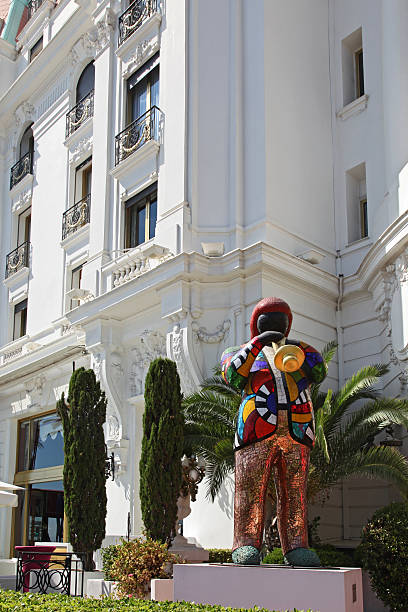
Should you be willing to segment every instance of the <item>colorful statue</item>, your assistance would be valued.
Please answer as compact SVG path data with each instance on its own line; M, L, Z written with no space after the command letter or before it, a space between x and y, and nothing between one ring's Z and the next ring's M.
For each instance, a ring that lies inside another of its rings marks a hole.
M242 391L242 400L239 411L235 444L235 488L233 562L243 564L259 564L264 525L265 498L269 479L272 474L276 485L278 527L285 563L304 566L320 566L319 557L308 548L307 519L307 479L310 450L314 442L314 420L309 383L322 381L326 375L326 366L321 355L307 343L287 338L292 324L292 315L289 305L281 299L272 297L261 300L254 309L250 322L251 340L245 346L228 348L222 355L222 374L225 381L235 389Z

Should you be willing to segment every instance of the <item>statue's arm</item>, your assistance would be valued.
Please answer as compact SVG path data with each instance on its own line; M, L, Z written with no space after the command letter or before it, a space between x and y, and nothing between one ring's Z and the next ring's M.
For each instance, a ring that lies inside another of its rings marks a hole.
M321 354L313 347L305 342L287 339L285 344L292 344L300 347L303 351L305 358L304 362L301 367L301 369L310 383L321 383L327 375L327 367Z
M257 356L263 347L263 343L259 339L257 335L252 340L242 347L230 347L225 350L221 358L221 372L224 379L230 386L238 390L242 390L245 386L252 366Z

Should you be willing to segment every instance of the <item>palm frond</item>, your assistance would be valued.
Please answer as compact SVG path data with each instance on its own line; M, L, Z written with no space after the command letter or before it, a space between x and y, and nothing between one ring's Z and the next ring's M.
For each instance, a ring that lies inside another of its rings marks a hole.
M336 341L330 341L324 346L321 354L326 364L329 364L332 359L334 356L337 350L338 345Z
M330 457L328 448L327 441L324 430L326 421L330 417L331 413L331 405L332 391L330 388L327 393L322 407L319 411L316 416L316 444L319 446L323 453L328 464L330 461Z

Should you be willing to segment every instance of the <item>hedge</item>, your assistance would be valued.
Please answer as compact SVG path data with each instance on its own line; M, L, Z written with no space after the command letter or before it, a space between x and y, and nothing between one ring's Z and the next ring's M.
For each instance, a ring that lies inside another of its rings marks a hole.
M353 559L353 553L349 554L345 552L337 550L334 546L328 544L319 546L312 549L318 554L323 567L357 567L360 565ZM283 556L281 548L275 548L270 552L263 558L262 564L278 564L283 565L284 563Z
M144 612L158 611L169 612L193 612L197 611L220 612L238 610L244 612L248 608L225 608L221 606L204 605L186 602L162 602L139 600L130 598L124 599L113 599L109 598L99 599L87 599L50 594L51 595L24 594L13 591L0 591L0 611L15 612L21 611L28 612L86 612L92 610L110 610L115 611L130 610ZM272 612L256 607L251 609L260 612ZM303 612L296 609L292 612ZM306 612L313 612L311 609Z

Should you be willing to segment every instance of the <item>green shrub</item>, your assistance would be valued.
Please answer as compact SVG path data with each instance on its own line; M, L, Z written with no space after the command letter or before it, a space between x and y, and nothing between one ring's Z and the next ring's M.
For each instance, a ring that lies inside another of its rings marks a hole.
M357 554L363 568L369 571L372 587L382 601L394 611L400 611L408 609L408 574L406 570L408 566L408 503L394 503L375 512L373 516L363 530L362 541L357 550Z
M116 555L110 567L110 575L112 579L118 582L118 591L120 596L129 596L144 597L150 585L150 580L154 578L168 578L171 573L171 568L173 563L182 561L177 556L168 552L167 545L157 541L155 541L148 537L144 538L141 537L130 541L122 540L122 543L116 547Z
M174 534L177 517L177 502L182 484L182 475L181 460L183 453L184 421L181 409L181 397L180 382L175 362L168 359L158 358L151 362L145 381L145 409L143 417L143 436L139 466L140 478L140 498L143 523L147 534L154 539L169 545Z
M274 548L273 550L266 554L262 561L263 564L276 564L283 565L284 563L283 556L281 548Z
M102 564L102 568L104 573L105 580L113 580L111 575L111 571L112 565L117 556L118 552L117 553L118 545L113 544L101 549Z
M101 599L86 599L50 594L51 595L24 594L13 591L0 591L0 612L77 612L84 612L101 610L122 611L131 610L143 612L226 612L252 610L259 612L271 612L264 609L256 608L249 609L245 608L235 609L219 606L205 605L187 602L161 602L141 600L132 598L120 599L105 598ZM292 612L301 612L296 609ZM306 612L313 612L311 609Z
M209 553L209 563L232 563L232 553L231 549L207 549Z
M331 567L356 567L356 565L352 555L338 550L333 545L326 544L312 548L319 556L322 566ZM284 564L283 556L281 548L275 548L270 552L263 558L262 564Z

